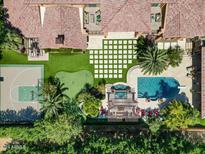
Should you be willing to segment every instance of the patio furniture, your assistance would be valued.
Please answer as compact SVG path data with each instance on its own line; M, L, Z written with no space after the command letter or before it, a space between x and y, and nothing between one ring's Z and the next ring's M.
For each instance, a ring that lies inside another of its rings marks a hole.
M98 25L101 21L101 11L99 10L95 12L96 18L96 25Z
M185 89L187 87L184 85L180 85L182 86L178 86L178 89Z
M85 11L84 12L84 22L85 24L89 24L89 13Z

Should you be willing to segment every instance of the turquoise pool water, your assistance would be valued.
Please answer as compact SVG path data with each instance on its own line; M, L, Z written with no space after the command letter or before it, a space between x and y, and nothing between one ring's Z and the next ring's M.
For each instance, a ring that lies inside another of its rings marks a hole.
M170 77L138 77L137 81L138 85L137 90L138 88L138 98L149 98L153 100L157 100L159 98L166 98L170 99L174 98L178 94L180 90L179 90L178 86L180 86L179 82L174 78Z
M120 84L116 85L115 85L111 87L112 89L119 90L125 90L129 89L129 86L124 85Z
M127 92L115 92L115 99L127 99Z

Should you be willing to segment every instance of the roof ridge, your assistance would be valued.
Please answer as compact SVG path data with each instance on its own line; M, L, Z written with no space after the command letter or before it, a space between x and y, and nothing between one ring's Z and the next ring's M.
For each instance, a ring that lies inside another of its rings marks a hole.
M143 18L141 18L144 25L149 29L150 29L150 26L149 26L145 23ZM135 9L134 8L131 4L131 6L136 13L139 13L135 11L137 10ZM142 15L140 12L139 14L140 18ZM136 2L137 4L136 0L134 0ZM151 5L150 8L151 10Z
M109 26L108 25L117 15L126 5L126 2L127 4L129 0L125 0L124 4L122 4L118 11L117 10L114 16L113 14L113 17L108 21L104 27L103 26L101 30L103 31L105 28L105 27Z
M18 21L20 16L21 18L21 16L26 10L29 6L29 4L26 4L22 11L20 12L19 12L18 16L14 21L15 24L17 19ZM28 0L31 2L33 0Z

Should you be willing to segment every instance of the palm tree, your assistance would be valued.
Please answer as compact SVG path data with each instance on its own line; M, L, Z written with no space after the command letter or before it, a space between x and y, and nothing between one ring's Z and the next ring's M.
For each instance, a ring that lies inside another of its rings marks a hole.
M80 109L78 101L77 103L76 100L72 99L68 99L64 101L63 105L66 113L72 115L77 116L82 115L81 109Z
M179 46L174 47L176 48L169 48L167 51L168 58L169 64L170 65L173 67L175 67L180 66L178 65L182 62L184 51L182 49L181 50Z
M46 119L50 119L54 117L58 117L58 115L64 111L65 111L65 107L64 102L66 102L69 98L65 93L66 89L67 90L69 89L66 87L64 87L64 83L61 83L59 79L54 77L50 77L47 84L45 84L42 90L42 94L41 95L43 99L40 102L42 105L41 111L44 113Z
M154 42L152 38L151 39L150 35L149 35L145 37L144 36L140 36L137 40L137 44L135 45L136 49L136 56L138 61L140 61L140 58L143 53L146 52L149 47L153 47L154 46Z
M157 75L161 73L166 69L167 65L167 54L166 50L158 50L156 46L155 46L151 48L149 47L147 51L144 52L140 58L140 60L139 64L142 69L142 70L144 73L145 74L150 74Z
M69 88L64 86L66 85L60 81L59 78L53 77L52 76L48 78L48 83L44 85L43 92L42 90L42 95L46 96L50 94L57 96L60 95L60 97L67 99L68 99L68 97L65 93Z
M41 105L42 103L41 111L44 113L45 119L50 119L58 117L59 113L62 111L63 107L63 99L59 96L61 95L56 96L54 95L50 95L50 94L46 96L48 97L40 101Z

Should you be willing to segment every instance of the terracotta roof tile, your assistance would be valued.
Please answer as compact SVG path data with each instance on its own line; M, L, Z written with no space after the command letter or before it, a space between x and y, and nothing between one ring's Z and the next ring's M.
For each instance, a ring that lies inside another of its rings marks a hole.
M150 3L147 3L147 1L137 0L122 0L118 1L114 0L101 0L102 24L101 22L102 30L104 32L131 32L129 31L136 32L149 32L151 31L150 18L151 10Z
M46 13L45 14L43 28L40 22L40 18L39 7L35 6L30 6L24 3L24 0L11 0L9 1L5 1L4 4L5 7L8 8L8 12L10 16L9 20L10 20L13 25L21 30L23 35L28 38L40 37L39 38L41 47L44 48L56 48L60 47L71 48L77 48L84 49L87 47L86 42L86 36L83 35L81 31L81 25L80 20L79 9L78 8L70 7L50 7L46 9ZM64 45L57 45L55 42L55 38L60 34L64 34L65 38Z
M63 3L70 4L89 4L96 3L100 3L100 0L25 0L25 3L32 4L65 4Z
M205 11L204 9L205 5L205 1L201 0L178 0L177 3L167 4L167 11L165 25L165 29L164 36L165 38L178 37L192 38L196 36L205 36L205 26L204 28L205 22Z
M65 47L74 48L78 48L82 49L87 47L86 42L86 36L82 35L81 28L79 12L79 8L70 7L66 7L60 6L58 7L48 7L45 14L43 27L40 36L40 44L42 48L57 48L62 47L67 48ZM64 45L60 45L55 43L56 37L61 34L65 36L65 38Z
M24 0L6 0L5 2L4 0L4 5L8 10L9 15L9 19L13 25L14 26L20 29L25 36L30 37L37 37L39 36L40 28L40 21L39 8L37 7L32 6L28 7L28 6L23 4Z
M201 80L201 114L202 118L205 118L205 49L203 46L202 51L202 58L201 62L202 60L201 68L202 66L201 75L202 73Z

